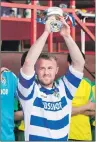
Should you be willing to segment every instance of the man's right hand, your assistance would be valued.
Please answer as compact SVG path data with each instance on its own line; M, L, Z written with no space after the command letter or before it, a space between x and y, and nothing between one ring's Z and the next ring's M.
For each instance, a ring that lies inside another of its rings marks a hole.
M9 69L5 67L1 67L1 72L5 71L6 69L8 72Z
M55 16L51 16L47 18L49 19L46 21L45 27L45 31L47 31L50 35L51 31L51 24L50 26L51 20L52 22L55 18Z
M88 102L86 105L88 110L95 110L96 107L96 103L89 101Z
M62 27L60 33L61 36L66 37L70 36L70 27L66 22L64 18L65 17L60 17L60 21L62 22Z

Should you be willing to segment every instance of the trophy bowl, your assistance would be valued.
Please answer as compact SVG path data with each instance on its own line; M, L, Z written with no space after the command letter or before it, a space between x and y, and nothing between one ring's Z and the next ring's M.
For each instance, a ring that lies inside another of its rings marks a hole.
M59 7L49 7L45 12L45 16L47 21L49 17L53 17L52 20L50 20L51 31L54 32L59 32L60 31L62 26L62 22L60 20L60 15L62 18L63 16L66 21L66 19L67 13L63 12L63 10Z

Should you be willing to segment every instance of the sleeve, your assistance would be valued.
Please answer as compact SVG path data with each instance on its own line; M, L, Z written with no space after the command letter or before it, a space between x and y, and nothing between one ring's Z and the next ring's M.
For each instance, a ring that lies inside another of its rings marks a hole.
M17 80L18 80L16 75L12 72L11 73L13 77L13 81L14 91L14 97L18 96L17 95Z
M96 103L96 94L95 90L96 92L96 87L95 82L93 85L92 83L91 90L91 91L89 99L94 103Z
M12 93L14 94L14 98L15 97L17 93L16 89L17 91L17 77L13 72L9 70L5 70L5 71L7 74L9 80L11 80ZM6 68L5 67L5 69L6 69Z
M17 98L14 98L14 112L18 111L18 102Z
M75 94L76 90L78 87L80 83L82 78L83 78L83 73L80 72L76 70L71 66L69 66L69 68L65 75L65 76L62 77L62 80L64 84L66 94L68 99L72 100Z
M26 75L22 72L22 68L21 67L20 73L18 79L18 88L17 86L18 97L22 100L28 100L32 98L34 93L35 81L35 71L34 74L32 76L28 76Z

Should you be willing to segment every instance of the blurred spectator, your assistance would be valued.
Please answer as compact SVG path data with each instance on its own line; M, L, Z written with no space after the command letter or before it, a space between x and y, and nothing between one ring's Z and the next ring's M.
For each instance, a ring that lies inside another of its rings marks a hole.
M3 17L8 16L12 13L11 12L12 8L6 7L1 7L1 16L5 16ZM1 2L8 2L12 3L12 1L10 0L1 0Z
M15 105L14 112L15 110L14 114L15 126L14 132L15 134L15 141L25 141L24 136L24 126L23 122L24 124L23 117L23 112L20 104L18 99L15 99Z
M31 18L31 9L25 9L24 12L24 17L29 18ZM31 0L26 0L26 4L31 5ZM37 5L40 5L39 0L35 0ZM38 10L37 11L38 13Z
M24 126L23 113L19 100L16 99L15 102L15 140L18 141L25 141L24 132L24 128L25 130ZM26 51L21 58L21 67L22 67L25 61L25 58L28 52L29 51Z
M95 131L96 129L95 130L96 126L96 121L94 116L92 117L91 115L90 122L91 120L91 124L92 136L92 141L96 141ZM96 103L96 86L95 82L92 82L92 92L93 102ZM95 115L96 117L96 113L95 111Z
M19 141L25 141L24 132L24 128L25 130L24 125L24 120L20 120L22 121L18 121L16 122L20 124L17 126L17 130L15 134L16 134L16 139L14 140ZM17 111L15 115L18 115L18 111ZM19 112L20 113L22 113L22 111L19 111Z
M88 101L92 98L91 93L91 81L87 78L83 78L80 84L72 101L72 115L70 123L70 129L69 136L69 140L74 140L78 141L79 139L79 141L84 140L82 141L88 140L86 141L92 140L91 129L90 121L90 117L88 116L93 115L95 115L94 110L94 103L93 103L90 101ZM69 54L67 59L69 64L71 64L72 61L70 56ZM83 56L85 60L85 56L83 54Z
M18 9L17 8L5 7L1 7L1 16L6 17L17 17L18 13ZM12 0L1 0L1 2L4 2L13 3Z
M2 107L1 112L1 127L0 140L3 141L13 141L15 140L14 133L14 98L16 94L17 80L17 79L14 73L11 71L5 68L1 68L1 109Z
M31 18L31 9L24 9L24 17L29 18ZM26 0L26 4L31 5L31 0Z

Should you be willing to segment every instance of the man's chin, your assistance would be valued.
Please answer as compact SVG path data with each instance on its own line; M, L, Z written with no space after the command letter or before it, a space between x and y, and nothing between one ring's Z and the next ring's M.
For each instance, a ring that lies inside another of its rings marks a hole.
M47 87L52 85L54 83L50 82L41 82L42 85Z

